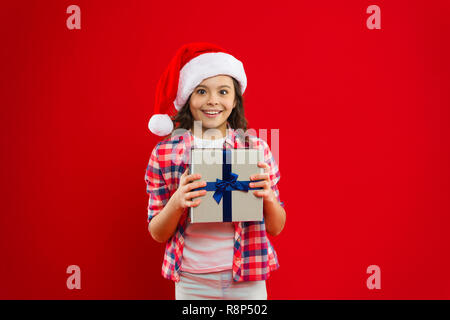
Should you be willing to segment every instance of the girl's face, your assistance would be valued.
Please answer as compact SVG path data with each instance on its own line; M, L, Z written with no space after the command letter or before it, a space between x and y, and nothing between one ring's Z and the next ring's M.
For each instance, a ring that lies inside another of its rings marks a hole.
M220 75L204 79L194 90L190 99L190 110L195 121L202 121L202 131L204 132L209 129L219 129L224 137L226 134L227 120L236 104L235 97L235 92L232 77L225 75Z

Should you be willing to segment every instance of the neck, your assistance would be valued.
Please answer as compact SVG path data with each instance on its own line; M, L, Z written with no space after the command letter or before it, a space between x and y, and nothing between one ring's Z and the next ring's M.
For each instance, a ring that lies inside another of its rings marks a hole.
M226 125L220 128L216 128L213 132L207 131L211 129L207 128L201 127L201 131L198 125L197 127L194 123L194 128L190 130L196 138L207 140L215 140L224 138L227 134L227 125Z

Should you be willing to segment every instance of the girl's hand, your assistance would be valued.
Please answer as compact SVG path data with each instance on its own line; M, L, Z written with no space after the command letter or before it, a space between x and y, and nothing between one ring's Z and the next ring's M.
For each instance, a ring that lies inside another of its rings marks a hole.
M264 180L257 182L252 182L248 185L251 187L263 187L263 190L254 190L253 192L254 196L263 197L263 203L270 202L275 202L276 198L275 194L271 188L270 179L269 175L270 169L268 164L264 162L258 162L258 167L264 168L264 174L258 174L250 176L250 181L257 180Z
M198 181L192 182L195 180L201 179L201 174L194 174L188 175L189 167L185 171L180 178L180 183L178 188L172 196L174 203L177 208L184 209L190 207L196 207L201 203L201 199L191 200L193 198L200 197L205 195L207 191L206 190L192 191L191 190L202 187L206 186L206 181Z

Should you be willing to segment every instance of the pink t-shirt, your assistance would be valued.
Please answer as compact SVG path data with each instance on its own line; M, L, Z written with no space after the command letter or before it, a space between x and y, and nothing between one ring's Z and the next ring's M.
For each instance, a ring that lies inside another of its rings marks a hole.
M192 273L205 273L222 271L232 268L234 239L234 226L232 222L196 223L192 224L188 222L185 232L184 246L181 266L181 270ZM202 148L222 148L225 139L211 140L200 139L194 136L194 141L195 147Z

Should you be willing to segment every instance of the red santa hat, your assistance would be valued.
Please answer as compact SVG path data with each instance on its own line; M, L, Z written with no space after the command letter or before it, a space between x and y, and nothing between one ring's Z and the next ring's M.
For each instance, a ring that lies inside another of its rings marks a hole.
M193 90L205 79L217 75L228 75L236 79L239 83L243 94L247 85L247 79L242 62L238 60L225 50L214 44L204 42L188 43L178 50L159 80L156 89L154 112L153 116L149 120L148 127L151 132L160 136L165 136L171 133L173 129L173 123L171 117L175 115L186 103Z

